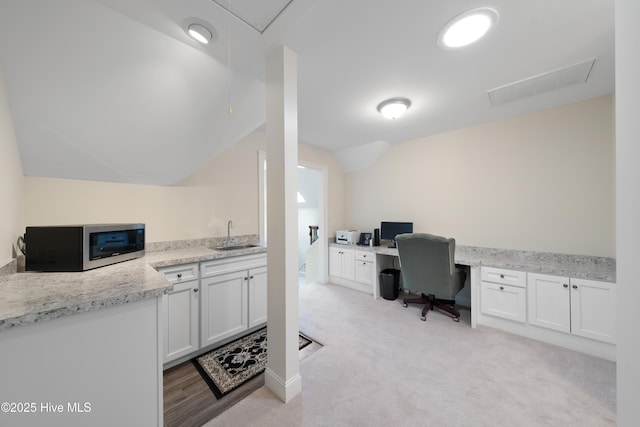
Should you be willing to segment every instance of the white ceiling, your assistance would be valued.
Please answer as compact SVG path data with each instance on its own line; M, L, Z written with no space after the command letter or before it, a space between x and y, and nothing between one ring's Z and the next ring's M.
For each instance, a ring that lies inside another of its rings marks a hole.
M278 45L286 45L299 55L299 141L339 153L358 151L354 147L396 143L449 130L613 93L614 87L614 0L490 0L486 3L473 0L445 1L411 0L378 1L294 0L263 34L233 16L213 0L22 0L0 0L0 67L7 90L25 175L32 175L138 183L173 184L186 177L222 151L265 123L265 59ZM594 58L598 58L587 82L492 108L487 90ZM436 44L437 33L455 14L479 6L491 6L499 12L499 23L485 39L464 49L444 52ZM191 17L206 20L218 30L218 41L205 47L190 39L182 29L182 21ZM383 99L400 96L410 98L413 105L405 116L393 122L382 118L375 109ZM231 79L227 59L229 36L231 49ZM244 5L253 1L260 5L265 0L241 0ZM227 114L230 94L233 115Z

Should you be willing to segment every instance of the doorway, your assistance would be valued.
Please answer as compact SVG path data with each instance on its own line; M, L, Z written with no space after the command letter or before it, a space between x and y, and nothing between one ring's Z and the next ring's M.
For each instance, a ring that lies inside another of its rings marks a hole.
M327 265L328 244L327 223L327 208L328 170L326 166L300 160L298 167L298 258L299 282L306 283L326 282L328 278ZM259 151L258 159L259 177L259 226L260 240L266 243L268 239L267 232L267 185L266 181L267 171L266 151ZM316 227L317 239L312 243L309 235L310 231L309 226Z

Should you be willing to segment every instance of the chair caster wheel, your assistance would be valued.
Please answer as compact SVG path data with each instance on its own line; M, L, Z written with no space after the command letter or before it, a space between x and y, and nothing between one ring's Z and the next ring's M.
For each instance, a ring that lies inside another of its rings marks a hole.
M426 321L426 316L423 316L420 318L422 321Z
M459 317L456 317L452 318L453 321L457 323L459 323L459 319L460 321Z
M403 307L406 308L408 307L408 304L404 303L403 302Z

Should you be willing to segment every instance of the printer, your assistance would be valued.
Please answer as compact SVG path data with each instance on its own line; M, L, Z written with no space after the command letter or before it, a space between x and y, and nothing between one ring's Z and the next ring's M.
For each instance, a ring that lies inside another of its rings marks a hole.
M360 232L356 230L336 230L336 243L343 244L357 244L360 236Z

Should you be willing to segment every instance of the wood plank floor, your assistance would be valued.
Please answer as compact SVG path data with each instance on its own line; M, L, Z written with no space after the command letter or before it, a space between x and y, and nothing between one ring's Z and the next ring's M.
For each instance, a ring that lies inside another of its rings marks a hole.
M188 361L164 371L163 380L164 410L164 427L199 427L223 412L257 389L264 385L264 374L260 374L243 385L219 399L217 399L207 384L193 365L191 361ZM300 351L300 361L322 347L319 343L313 342Z
M199 427L245 397L264 384L264 374L259 375L240 387L219 399L217 399L207 384L193 365L190 360L165 371L163 377L164 387L163 391L164 397L164 425L168 427L178 426L183 427Z

